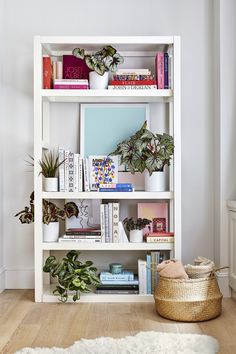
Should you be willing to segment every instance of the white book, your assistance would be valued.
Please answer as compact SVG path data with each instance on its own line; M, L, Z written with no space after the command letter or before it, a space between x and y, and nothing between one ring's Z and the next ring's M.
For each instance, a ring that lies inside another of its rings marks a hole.
M147 275L146 266L147 264L146 260L138 259L138 269L139 287L139 294L143 294L141 295L147 294Z
M88 174L89 174L88 169L88 165L87 158L84 158L83 161L83 169L84 185L84 190L86 191L90 191L89 185L89 181Z
M118 69L115 73L115 75L151 75L151 71L148 69L142 69L138 68L140 69Z
M70 85L79 84L88 84L88 80L86 79L54 79L54 83L57 84L62 84L62 85L64 84L68 85L72 84Z
M108 232L109 242L113 242L113 206L112 204L114 203L108 203Z
M74 192L78 192L79 190L79 155L78 153L74 153L74 189L73 187Z
M113 209L113 241L114 243L118 243L120 242L119 233L119 203L112 203Z
M106 243L105 242L105 206L106 205L102 204L100 206L100 218L101 230L101 234L102 242Z
M111 242L109 240L109 230L108 213L109 215L108 210L108 204L105 204L104 207L105 223L105 242L107 243Z
M81 192L83 191L83 161L82 157L79 156L79 159L78 164L79 162L78 170L79 168L78 173L78 191Z
M65 162L63 162L59 167L59 191L61 192L65 192ZM59 163L61 163L65 158L65 153L64 149L60 148L59 149Z
M69 242L84 243L99 243L103 242L101 240L101 238L93 239L69 239L59 238L59 242Z
M69 190L69 150L65 150L65 161L64 165L65 169L65 192L68 192Z
M157 89L157 85L108 85L108 89L111 90L138 90L153 89Z
M74 190L74 153L70 152L69 151L68 159L69 163L68 161L68 178L69 180L68 185L68 190L69 192L73 192Z

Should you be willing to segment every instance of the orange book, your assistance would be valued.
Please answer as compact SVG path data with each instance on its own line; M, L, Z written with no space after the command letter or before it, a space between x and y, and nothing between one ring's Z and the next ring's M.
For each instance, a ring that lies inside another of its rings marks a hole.
M43 89L51 89L52 87L52 73L51 58L48 56L43 56Z

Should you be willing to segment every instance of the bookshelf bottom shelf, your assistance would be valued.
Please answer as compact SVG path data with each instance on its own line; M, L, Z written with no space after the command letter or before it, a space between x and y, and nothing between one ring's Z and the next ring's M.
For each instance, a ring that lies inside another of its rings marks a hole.
M99 302L101 303L104 302L154 302L154 300L153 295L145 294L146 295L132 294L99 294L91 293L87 294L82 294L80 300L75 303ZM53 295L52 290L55 286L50 285L46 287L45 286L42 298L42 302L60 302L58 296ZM67 302L73 302L72 298L71 298L67 300L69 301Z

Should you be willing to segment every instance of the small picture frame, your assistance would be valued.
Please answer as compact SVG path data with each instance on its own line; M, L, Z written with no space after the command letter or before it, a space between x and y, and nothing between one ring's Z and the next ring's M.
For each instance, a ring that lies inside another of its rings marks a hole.
M153 218L152 220L153 232L166 232L166 218Z

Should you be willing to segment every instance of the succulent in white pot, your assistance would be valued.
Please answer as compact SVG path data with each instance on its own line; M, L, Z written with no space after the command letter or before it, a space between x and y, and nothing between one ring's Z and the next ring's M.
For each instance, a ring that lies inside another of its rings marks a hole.
M116 49L109 45L94 53L90 54L86 54L84 49L79 48L75 48L72 53L76 57L84 60L86 64L91 71L89 74L89 79L90 89L106 89L108 85L109 75L109 71L113 72L117 70L117 66L123 63L124 61L123 57L119 54L118 54Z

